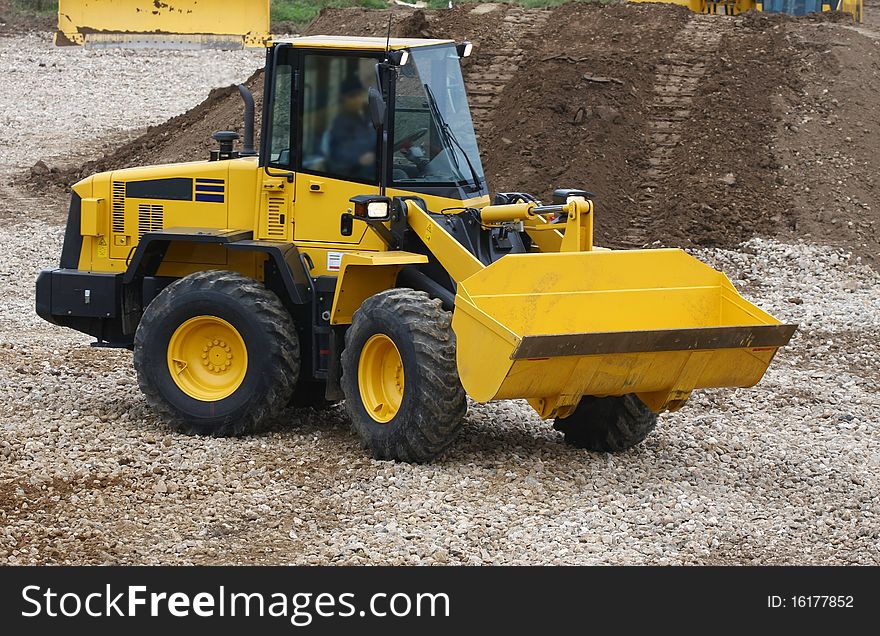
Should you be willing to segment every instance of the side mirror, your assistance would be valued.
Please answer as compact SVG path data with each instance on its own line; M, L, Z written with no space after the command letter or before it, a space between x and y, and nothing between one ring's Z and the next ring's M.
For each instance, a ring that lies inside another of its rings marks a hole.
M370 117L373 125L376 130L381 130L384 126L386 111L386 103L379 90L374 87L370 87L368 92Z
M340 230L340 234L347 237L352 235L353 231L353 215L349 213L343 213L341 219Z
M345 236L351 236L353 232L353 224L355 220L362 221L375 228L374 224L389 221L392 217L392 199L386 196L378 195L357 195L348 200L354 205L347 212L342 214L340 224L340 235ZM380 225L379 227L387 232L387 229Z

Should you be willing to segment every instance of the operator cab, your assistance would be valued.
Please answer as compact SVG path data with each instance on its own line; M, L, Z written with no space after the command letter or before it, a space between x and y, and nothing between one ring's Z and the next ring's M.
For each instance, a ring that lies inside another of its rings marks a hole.
M471 48L446 40L365 38L311 36L277 42L268 52L265 92L267 99L262 135L261 164L269 174L287 173L306 184L306 192L377 192L384 187L415 194L467 200L488 194L459 61ZM297 182L297 196L303 188Z

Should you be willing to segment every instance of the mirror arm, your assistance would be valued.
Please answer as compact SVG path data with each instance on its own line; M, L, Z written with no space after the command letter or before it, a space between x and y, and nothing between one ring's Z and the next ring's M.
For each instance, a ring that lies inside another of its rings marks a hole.
M389 249L394 250L398 249L400 244L397 238L384 224L384 222L372 220L365 220L369 228L373 230L386 245Z
M340 232L342 236L351 236L353 232L353 225L354 221L360 221L365 222L370 229L377 234L390 250L394 250L398 249L400 245L400 241L396 235L384 225L385 221L381 221L361 218L349 213L345 213L341 215Z

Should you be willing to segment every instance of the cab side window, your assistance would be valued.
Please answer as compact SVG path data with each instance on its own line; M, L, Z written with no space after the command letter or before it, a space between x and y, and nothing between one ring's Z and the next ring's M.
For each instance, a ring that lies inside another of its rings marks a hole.
M291 168L291 154L293 135L293 130L291 113L292 99L292 81L293 73L292 66L288 64L278 64L274 80L274 88L275 98L273 107L269 159L270 165L286 168Z
M304 59L302 138L302 170L341 179L377 183L379 174L378 155L379 136L370 119L368 107L368 89L375 84L375 69L377 59L351 56L307 54Z

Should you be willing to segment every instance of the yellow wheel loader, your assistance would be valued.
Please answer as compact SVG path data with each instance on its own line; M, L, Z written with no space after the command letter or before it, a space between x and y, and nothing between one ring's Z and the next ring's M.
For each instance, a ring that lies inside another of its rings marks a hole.
M570 442L597 451L619 451L639 443L655 426L658 412L680 408L695 388L753 386L794 331L741 297L724 275L678 249L612 251L593 247L594 195L578 187L557 189L549 202L523 192L488 193L459 63L472 46L447 40L312 36L276 41L267 50L260 145L255 151L253 99L242 86L246 107L244 138L226 130L213 135L219 144L206 161L118 170L92 176L74 185L59 268L43 271L37 280L36 311L46 320L96 337L98 346L133 348L138 382L149 404L177 431L210 435L237 435L256 431L290 404L320 406L343 401L357 434L373 457L416 462L432 460L452 442L464 419L468 396L479 402L524 398L543 419L552 419Z

